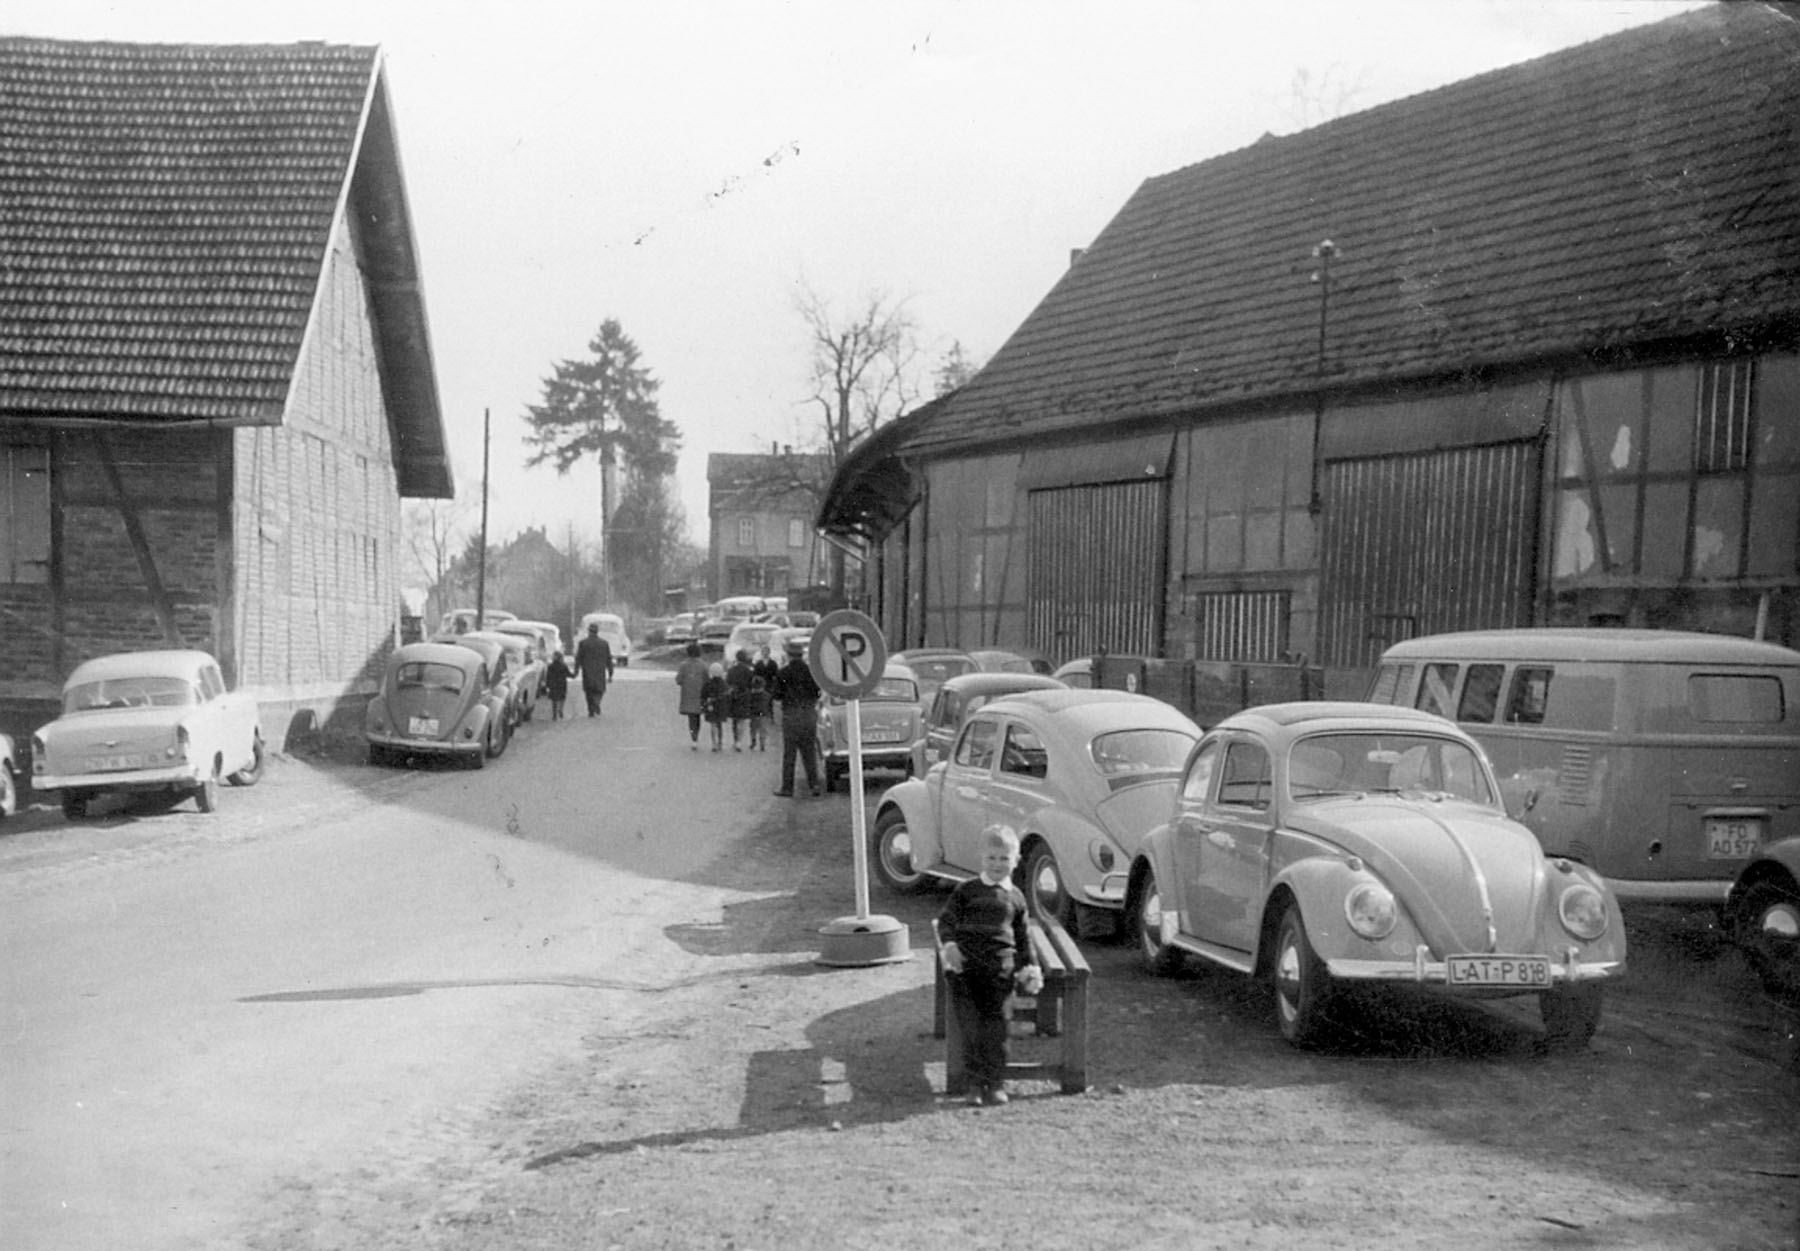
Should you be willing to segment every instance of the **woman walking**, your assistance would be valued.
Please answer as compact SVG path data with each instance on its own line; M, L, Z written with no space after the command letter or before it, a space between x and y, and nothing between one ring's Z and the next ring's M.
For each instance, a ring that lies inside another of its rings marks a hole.
M754 707L751 687L754 676L750 654L747 649L740 649L736 654L734 662L725 675L729 691L729 710L734 751L742 751L742 740L744 732L753 715Z
M700 724L704 709L703 694L708 675L706 666L700 658L699 642L691 641L686 646L686 658L676 671L675 680L680 692L678 711L687 721L691 750L697 750Z

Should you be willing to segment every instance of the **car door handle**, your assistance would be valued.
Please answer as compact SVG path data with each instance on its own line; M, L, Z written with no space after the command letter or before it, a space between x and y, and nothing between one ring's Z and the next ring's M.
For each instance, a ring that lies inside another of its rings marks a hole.
M961 798L969 800L974 800L978 798L980 793L976 787L965 785L960 785L956 787L956 794Z

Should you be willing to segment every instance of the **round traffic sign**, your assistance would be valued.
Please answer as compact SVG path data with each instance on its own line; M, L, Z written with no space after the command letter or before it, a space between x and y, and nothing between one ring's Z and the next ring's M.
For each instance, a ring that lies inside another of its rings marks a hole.
M886 668L887 652L885 641L876 623L864 613L842 608L826 614L812 632L808 650L809 667L822 690L843 699L859 699L874 689Z

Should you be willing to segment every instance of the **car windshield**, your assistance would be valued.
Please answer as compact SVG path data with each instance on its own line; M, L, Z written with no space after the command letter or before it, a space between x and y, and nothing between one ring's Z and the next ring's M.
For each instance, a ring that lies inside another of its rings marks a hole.
M1190 734L1174 729L1130 729L1096 735L1090 746L1091 755L1101 773L1109 777L1129 777L1137 775L1179 772L1196 740Z
M973 671L974 663L971 659L956 657L926 658L907 661L909 667L914 670L920 681L934 687L940 685L951 677Z
M68 713L136 707L178 707L200 703L199 691L193 683L175 676L150 676L145 677L113 678L71 686L64 694L63 711Z
M1453 796L1488 805L1495 804L1485 768L1476 754L1464 743L1436 736L1389 732L1322 735L1307 738L1295 744L1289 753L1288 790L1293 799L1301 802L1335 796L1374 792L1417 792Z
M456 666L435 662L410 662L401 664L396 670L395 679L396 688L421 688L459 694L463 688L465 678L464 671Z

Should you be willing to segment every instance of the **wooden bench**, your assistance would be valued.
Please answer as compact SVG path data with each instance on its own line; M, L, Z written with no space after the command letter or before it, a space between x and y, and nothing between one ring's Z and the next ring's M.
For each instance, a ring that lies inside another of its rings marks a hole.
M1034 919L1027 924L1034 957L1043 977L1043 989L1035 996L1015 995L1012 1022L1025 1021L1037 1036L1060 1039L1056 1061L1010 1061L1006 1069L1009 1077L1055 1076L1063 1093L1081 1093L1087 1089L1088 999L1089 965L1068 932L1054 920L1041 922ZM959 1095L967 1092L967 1077L963 1067L960 1029L954 1012L950 1010L948 981L942 955L943 943L932 923L937 949L934 985L934 1037L947 1040L946 1094Z

